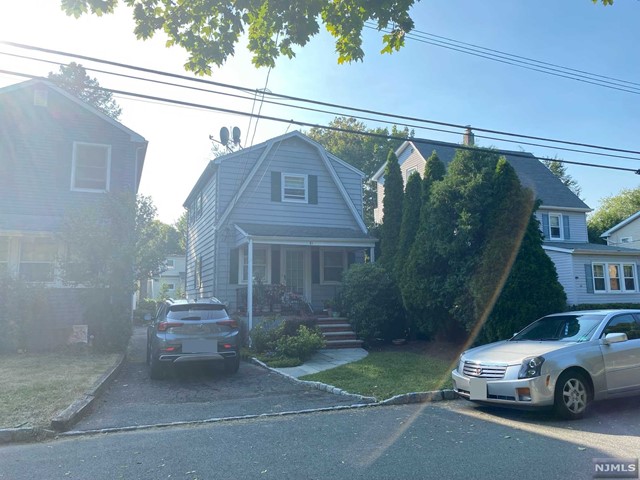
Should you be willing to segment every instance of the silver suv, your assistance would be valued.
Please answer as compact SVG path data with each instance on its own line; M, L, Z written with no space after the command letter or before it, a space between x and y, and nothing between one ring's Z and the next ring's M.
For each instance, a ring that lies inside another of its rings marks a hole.
M168 366L193 362L224 362L224 368L230 374L238 371L240 358L240 337L237 323L229 317L226 306L215 298L192 301L182 300L168 300L160 304L155 317L147 329L147 362L150 368L150 378L155 379L162 378Z

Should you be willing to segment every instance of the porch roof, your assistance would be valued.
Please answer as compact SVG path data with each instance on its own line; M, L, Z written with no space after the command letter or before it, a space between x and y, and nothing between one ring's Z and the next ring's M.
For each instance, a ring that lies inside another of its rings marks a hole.
M586 243L556 242L549 242L547 241L542 243L544 249L552 250L562 252L578 254L605 254L635 256L640 256L640 250L615 246L606 245L602 244Z
M280 224L248 224L243 223L234 225L241 236L240 244L246 243L250 239L257 243L268 244L279 244L315 246L347 246L365 248L374 247L377 240L359 230L346 228L292 225Z

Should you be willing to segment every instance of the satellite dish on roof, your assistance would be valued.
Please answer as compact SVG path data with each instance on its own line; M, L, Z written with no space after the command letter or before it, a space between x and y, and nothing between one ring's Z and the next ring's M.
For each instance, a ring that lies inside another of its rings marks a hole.
M233 143L236 145L240 144L241 131L240 130L238 127L233 127L232 131Z
M220 130L220 143L226 146L228 145L229 139L229 129L226 127L222 127Z

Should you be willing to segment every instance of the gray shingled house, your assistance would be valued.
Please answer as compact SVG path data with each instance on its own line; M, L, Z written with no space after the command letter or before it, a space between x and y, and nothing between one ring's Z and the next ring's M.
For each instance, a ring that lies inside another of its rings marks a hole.
M616 303L640 303L639 267L640 257L638 250L617 246L592 244L588 242L586 214L592 210L553 174L541 161L530 153L513 151L503 153L516 172L522 184L532 190L541 203L535 214L540 223L544 239L543 248L555 264L559 280L564 287L569 305ZM454 157L458 144L417 139L402 143L396 152L404 181L414 172L423 173L427 158L435 151L444 164L448 165ZM378 207L374 212L376 222L382 222L382 199L384 195L384 164L373 177L377 184ZM468 130L463 139L463 144L473 144L473 134Z
M254 297L263 286L281 286L288 296L300 298L315 310L322 309L325 300L334 298L340 286L342 273L351 263L364 261L365 256L374 256L375 239L371 238L363 221L362 172L326 151L323 147L297 130L254 146L219 157L209 162L184 203L188 213L187 266L186 284L188 298L218 297L235 310L244 311L251 318L253 314Z

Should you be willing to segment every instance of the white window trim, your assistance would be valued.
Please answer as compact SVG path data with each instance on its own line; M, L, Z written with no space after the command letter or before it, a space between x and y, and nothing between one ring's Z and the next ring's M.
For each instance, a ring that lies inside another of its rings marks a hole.
M308 193L309 195L308 186L308 175L304 174L299 174L287 173L283 172L281 175L281 198L282 202L303 203L308 203ZM304 188L305 194L304 199L300 198L287 198L285 195L285 181L286 177L298 178L302 178L304 181Z
M166 287L167 285L167 290L174 291L176 288L174 283L165 283Z
M405 185L411 175L416 172L418 172L418 167L411 167L406 170L405 181Z
M631 236L620 237L620 244L625 244L632 243L632 241L633 241Z
M340 281L325 281L324 276L324 270L325 266L324 261L324 255L326 251L334 252L338 251L334 249L326 249L320 248L320 284L325 285L339 285L343 283ZM338 250L342 254L343 272L347 270L347 254L346 250Z
M563 215L560 213L548 213L549 223L549 240L564 240L564 234ZM559 236L553 236L551 232L552 228L551 221L552 217L557 217L559 225Z
M613 294L636 293L638 292L638 277L635 263L613 262L593 262L591 266L593 286L593 290L595 294ZM614 290L610 289L609 265L614 265L619 268L620 276L619 280L620 282L620 290ZM604 270L604 278L605 288L604 290L596 288L594 269L594 265L602 265ZM624 271L624 266L630 266L632 270L635 288L630 290L626 289Z
M20 237L17 246L16 271L17 275L21 278L22 272L21 272L23 264L51 264L52 279L42 280L23 280L28 283L54 286L58 285L59 281L59 273L57 268L58 262L58 257L60 254L60 245L53 237L40 237L42 236L32 237L27 236L23 237ZM55 247L56 251L55 256L50 262L44 261L23 261L22 257L24 241L31 241L38 238L45 238L51 241Z
M266 278L264 284L271 284L271 245L255 245L255 243L253 247L254 255L254 267L255 265L255 254L256 250L266 250L266 273L265 271ZM243 285L247 285L248 283L246 278L244 278L244 270L245 256L248 255L248 245L244 248L240 248L238 258L238 283Z
M74 142L73 145L72 164L71 173L71 190L80 192L103 193L108 192L110 188L111 160L111 145L83 142ZM76 175L76 147L79 145L84 145L102 147L107 147L107 160L105 189L97 189L79 188L75 187Z
M174 259L167 259L165 263L166 268L169 269L174 269L175 267L175 263Z

